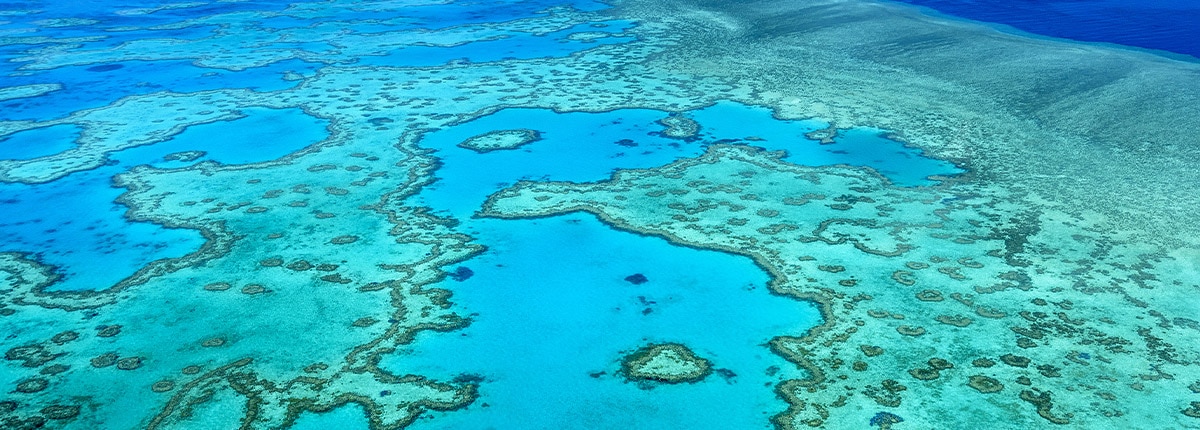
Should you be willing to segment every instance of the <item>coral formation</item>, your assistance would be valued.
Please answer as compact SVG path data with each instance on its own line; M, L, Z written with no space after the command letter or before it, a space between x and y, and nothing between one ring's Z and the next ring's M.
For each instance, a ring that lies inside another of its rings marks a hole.
M518 129L514 130L500 130L469 138L458 145L460 147L470 149L482 153L500 150L512 150L534 142L540 139L540 135L536 130L524 129Z
M711 364L708 360L697 356L692 350L681 344L673 343L649 344L624 357L621 363L621 374L633 381L644 380L674 384L700 381L713 372Z
M245 118L248 108L295 109L326 124L327 138L268 161L238 165L205 160L215 152L176 151L154 158L192 163L134 167L111 180L125 192L114 207L131 223L200 233L205 244L180 256L153 260L121 282L78 291L55 289L68 271L29 251L0 252L0 319L10 328L4 363L12 381L0 408L3 427L144 428L285 428L305 414L359 404L373 429L403 428L430 410L455 410L476 400L479 378L445 382L379 368L378 363L425 331L453 331L468 323L435 283L471 277L459 264L484 250L455 222L409 198L436 182L438 156L421 146L421 136L511 107L596 112L644 107L662 113L662 133L679 145L710 144L706 155L654 168L617 171L610 181L579 183L525 181L493 195L479 214L499 218L535 218L575 212L592 213L616 229L669 239L675 244L748 256L771 276L770 293L812 303L822 311L822 325L774 336L768 348L806 372L773 387L788 406L771 421L781 429L848 423L917 428L996 425L1030 429L1052 423L1083 427L1193 427L1200 412L1193 381L1200 335L1191 307L1197 287L1196 149L1186 145L1196 127L1196 66L1133 52L1025 38L892 5L849 0L719 2L626 0L604 14L557 7L514 20L419 30L404 20L361 19L399 5L337 1L296 3L278 12L213 12L192 2L120 11L120 16L175 19L156 28L106 28L129 37L6 35L0 45L34 47L8 57L26 77L71 67L88 76L133 75L142 62L186 62L201 77L244 77L266 69L276 90L138 85L75 110L37 120L0 120L0 136L61 125L81 128L77 144L65 152L26 160L0 160L0 181L38 186L101 168L127 153L167 144L186 130ZM898 188L882 170L850 165L802 166L756 147L758 129L721 143L702 141L707 127L688 113L721 99L762 107L781 119L817 118L829 126L796 137L799 143L833 143L858 125L896 131L892 138L971 172ZM574 51L517 59L448 58L435 64L388 64L404 49L425 53L523 37L586 44ZM711 365L680 345L646 352L631 375L688 380ZM542 137L534 129L508 129L467 139L463 145L483 152L520 147ZM0 88L6 107L62 95L71 87L50 83ZM573 30L615 17L637 23L611 32ZM217 28L195 39L139 35ZM312 23L298 28L263 25L277 16ZM38 27L101 25L77 20L47 20ZM647 149L636 138L617 142L628 152ZM158 11L195 7L197 13L168 17Z

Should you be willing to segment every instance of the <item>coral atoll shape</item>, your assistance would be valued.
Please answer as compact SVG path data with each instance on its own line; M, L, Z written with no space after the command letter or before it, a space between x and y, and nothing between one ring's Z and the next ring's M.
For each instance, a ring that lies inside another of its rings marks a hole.
M673 384L689 382L698 382L712 373L712 367L710 361L700 357L684 345L676 343L662 343L647 345L624 357L621 363L621 374L630 380L637 380L653 381Z

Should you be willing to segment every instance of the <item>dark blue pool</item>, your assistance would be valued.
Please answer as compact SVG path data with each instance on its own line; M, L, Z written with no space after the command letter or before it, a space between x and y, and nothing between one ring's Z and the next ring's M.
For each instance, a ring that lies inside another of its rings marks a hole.
M1142 1L1114 0L897 0L905 3L927 7L942 13L972 20L1008 25L1030 33L1090 42L1103 42L1164 51L1200 58L1200 0L1146 0Z

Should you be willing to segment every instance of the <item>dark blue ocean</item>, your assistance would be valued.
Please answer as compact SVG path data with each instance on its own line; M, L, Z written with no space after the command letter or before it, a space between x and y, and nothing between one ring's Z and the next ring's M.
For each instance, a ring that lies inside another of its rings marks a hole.
M897 0L904 3L926 7L945 14L967 19L1007 25L1030 33L1087 42L1102 42L1170 52L1200 58L1200 1L1190 0L986 0Z

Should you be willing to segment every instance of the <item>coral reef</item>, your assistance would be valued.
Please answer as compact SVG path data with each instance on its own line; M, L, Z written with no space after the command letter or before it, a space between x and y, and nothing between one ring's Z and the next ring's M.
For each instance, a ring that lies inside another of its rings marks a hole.
M518 129L514 130L500 130L494 131L481 135L469 138L458 145L460 147L470 149L482 153L500 150L512 150L534 142L540 139L540 134L536 130L524 129Z
M671 343L647 345L624 357L621 363L621 373L628 379L634 381L643 380L675 384L701 381L714 371L709 361L696 355L692 350L681 344Z

